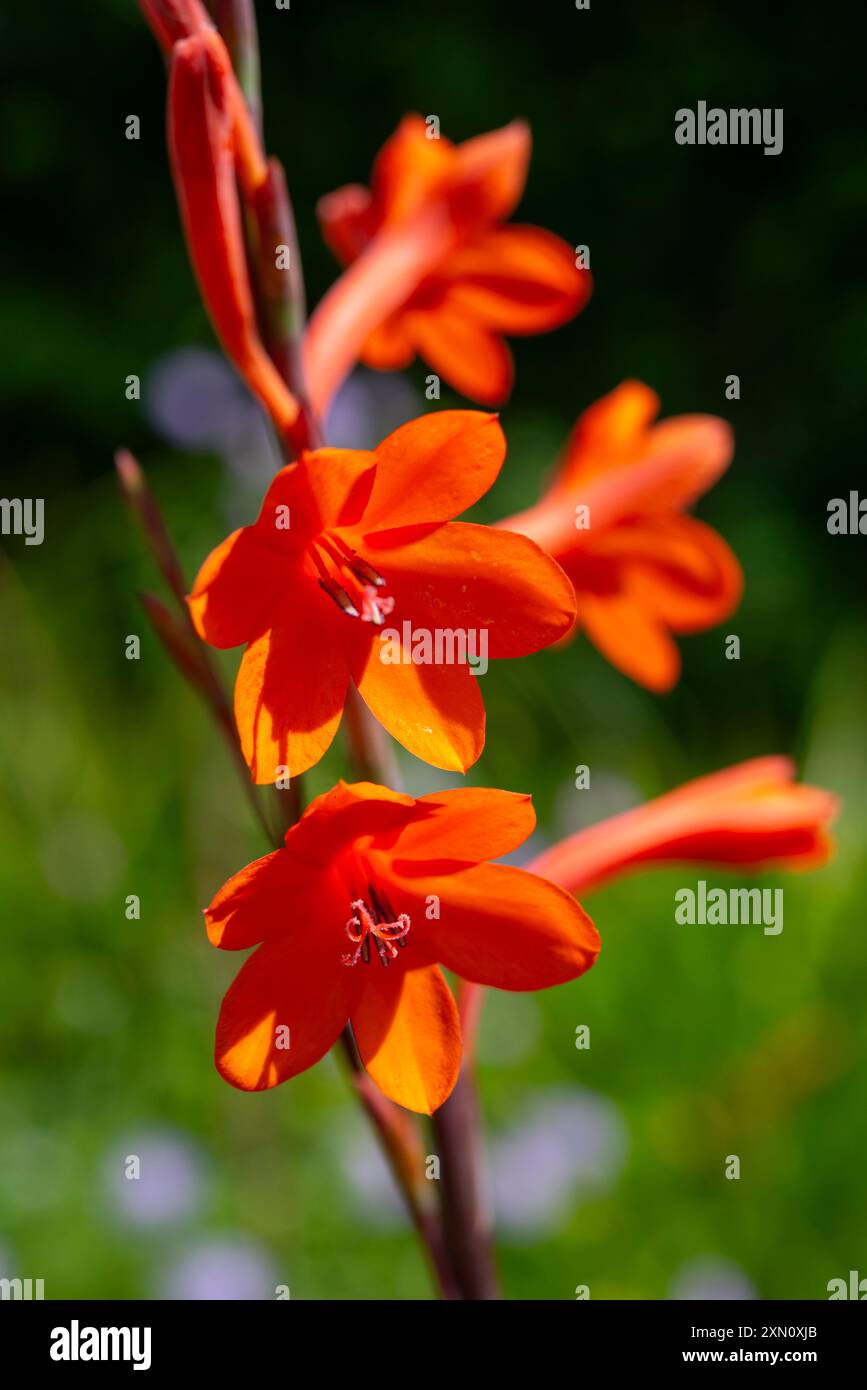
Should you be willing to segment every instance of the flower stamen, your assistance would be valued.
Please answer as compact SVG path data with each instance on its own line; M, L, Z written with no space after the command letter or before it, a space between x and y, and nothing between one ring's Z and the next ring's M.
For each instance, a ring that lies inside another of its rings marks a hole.
M395 918L385 899L378 895L374 889L369 888L372 907L363 899L353 900L350 905L355 915L346 923L346 934L356 948L353 953L344 953L341 958L346 966L355 966L360 958L366 965L371 959L371 938L382 965L387 966L397 955L397 948L405 946L411 923L408 914L402 913Z
M385 578L339 538L320 535L311 547L311 555L319 573L319 585L348 616L360 618L381 627L385 617L394 609L394 599L378 593L386 584Z

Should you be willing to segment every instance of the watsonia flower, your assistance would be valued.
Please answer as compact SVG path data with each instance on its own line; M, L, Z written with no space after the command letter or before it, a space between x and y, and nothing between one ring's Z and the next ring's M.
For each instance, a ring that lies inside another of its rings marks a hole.
M224 998L217 1027L215 1063L227 1081L245 1091L270 1088L310 1068L329 1050L349 1023L365 1069L385 1095L410 1110L430 1114L444 1102L455 1084L461 1063L461 1033L457 1010L440 966L471 982L516 991L543 989L577 978L593 965L600 946L596 929L569 893L521 869L485 862L514 850L534 830L535 817L529 797L497 790L466 788L415 799L369 783L341 784L314 801L286 835L284 846L242 869L220 891L205 913L209 940L226 950L257 946Z

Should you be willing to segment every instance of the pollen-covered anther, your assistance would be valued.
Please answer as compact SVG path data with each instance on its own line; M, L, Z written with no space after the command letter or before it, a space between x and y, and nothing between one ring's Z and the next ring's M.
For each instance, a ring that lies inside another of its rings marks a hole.
M345 543L337 537L321 535L312 548L312 556L318 572L320 586L347 615L380 626L394 607L394 599L380 593L386 582L384 577Z
M360 958L367 964L370 960L370 945L372 939L383 967L387 966L390 959L396 958L398 946L403 947L411 925L409 915L403 912L393 921L383 920L383 914L375 908L371 909L363 899L357 899L350 904L355 915L346 923L346 934L356 947L354 953L344 953L341 958L345 965L354 966Z

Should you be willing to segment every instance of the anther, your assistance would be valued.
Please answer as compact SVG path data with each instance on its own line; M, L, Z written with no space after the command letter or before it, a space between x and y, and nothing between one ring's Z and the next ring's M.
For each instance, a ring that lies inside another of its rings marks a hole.
M333 600L342 611L351 617L359 617L359 611L347 591L334 580L319 578L318 582L320 586Z

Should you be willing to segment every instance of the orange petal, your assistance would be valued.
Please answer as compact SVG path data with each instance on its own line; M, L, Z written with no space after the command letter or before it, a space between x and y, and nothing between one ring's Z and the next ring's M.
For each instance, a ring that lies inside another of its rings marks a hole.
M324 240L340 263L347 266L361 254L376 229L376 221L371 193L362 185L348 185L319 200L316 210Z
M441 195L455 166L455 147L444 137L428 138L428 127L421 115L411 114L406 116L378 154L372 173L371 184L378 217L386 225L410 218L427 202Z
M241 662L235 688L235 714L243 752L254 781L261 784L275 781L280 767L288 767L293 777L313 766L330 746L340 721L348 682L346 647L346 626L350 621L313 581L303 581L284 599L271 628L249 645Z
M577 978L592 966L600 947L599 937L590 919L569 893L544 879L512 866L480 864L438 877L435 871L421 879L399 874L393 865L394 901L401 901L411 918L424 922L424 937L413 944L468 981L508 990L534 990L550 987ZM431 894L439 898L439 920L425 919Z
M532 869L575 892L597 886L645 863L697 861L724 864L743 864L758 868L778 863L790 868L814 868L827 861L831 847L828 828L837 811L837 799L826 791L793 783L794 768L789 759L769 757L747 762L689 783L668 794L567 838L533 860Z
M637 600L622 593L598 594L581 590L577 593L578 623L605 658L630 678L657 693L667 692L676 684L680 674L680 658L677 647L663 624Z
M310 865L302 862L283 849L278 849L251 863L226 882L205 911L207 933L212 944L226 950L245 949L272 937L304 929L325 920L329 909L337 905L338 916L342 904L328 875L321 872L313 872Z
M478 759L484 746L485 715L478 679L472 675L466 665L387 664L382 661L380 644L373 643L366 666L357 681L359 691L368 707L388 732L410 752L431 765L447 770L464 772Z
M216 1063L221 1075L235 1087L248 1091L268 1089L311 1067L330 1049L347 1023L359 990L358 972L343 965L339 957L346 944L337 915L329 924L311 923L306 931L264 942L245 963L223 1000L216 1031Z
M459 788L421 797L416 804L427 812L423 819L415 820L401 830L390 852L399 872L409 875L429 872L430 862L440 860L477 862L500 857L520 846L534 831L536 819L530 796L487 788Z
M721 475L730 463L733 451L732 427L717 417L697 414L677 417L652 425L660 405L657 396L639 382L626 382L581 415L564 453L554 491L560 495L568 489L571 500L588 505L594 534L621 519L652 511L682 510L692 505Z
M389 623L399 631L404 617L430 631L475 633L477 645L485 633L490 658L524 656L550 645L568 633L575 619L575 598L572 584L556 562L527 537L479 525L457 522L448 524L412 544L370 551L397 603ZM479 645L472 654L481 655Z
M689 516L654 517L616 527L600 540L596 553L617 566L623 591L651 612L670 629L679 633L696 632L714 625L733 612L741 597L743 581L739 564L725 541L708 526Z
M169 84L169 146L174 180L188 247L205 304L224 349L280 429L286 432L298 418L299 408L260 341L247 267L240 206L236 185L234 80L229 57L216 31L208 30L176 43L172 51Z
M634 459L659 411L660 405L659 397L647 386L637 380L627 380L581 413L567 443L560 465L559 485L571 487L584 485L600 473Z
M253 528L242 528L229 536L208 556L198 573L187 604L199 637L218 648L230 648L250 641L265 630L278 595L292 576L291 564L287 557L259 545Z
M510 226L481 233L451 256L442 274L448 277L448 306L494 331L509 334L530 334L546 331L565 323L585 306L593 286L589 272L576 268L573 250L565 241L549 232L534 227Z
M399 310L383 322L365 339L360 354L360 360L375 370L400 370L410 365L416 357L415 347L407 333L405 315Z
M359 527L365 533L421 523L443 522L462 512L488 491L501 469L507 444L496 416L465 410L436 411L407 423L388 436L376 449L377 471L370 498Z
M323 414L335 393L355 364L371 334L399 310L450 253L456 241L456 230L445 206L440 200L423 207L414 218L382 228L363 252L320 301L312 315L304 338L304 368L314 413Z
M341 781L328 792L315 798L306 809L300 820L287 831L285 842L287 850L297 861L327 868L351 841L360 837L392 837L414 819L426 818L430 814L412 797L372 783L362 782L350 784Z
M352 1011L351 1021L359 1052L367 1070L381 1091L396 1103L416 1113L431 1114L447 1099L457 1081L461 1059L460 1026L456 1006L443 976L435 966L413 970L405 969L402 961L387 969L367 970L364 986Z
M406 316L407 330L420 354L432 368L460 393L484 405L495 406L505 401L511 390L514 373L512 356L505 342L468 314L450 308L447 303L438 308L408 312Z
M453 179L459 192L452 195L456 211L466 219L501 221L510 216L521 197L525 186L531 151L531 138L529 126L523 120L515 120L506 126L465 141L455 148Z

